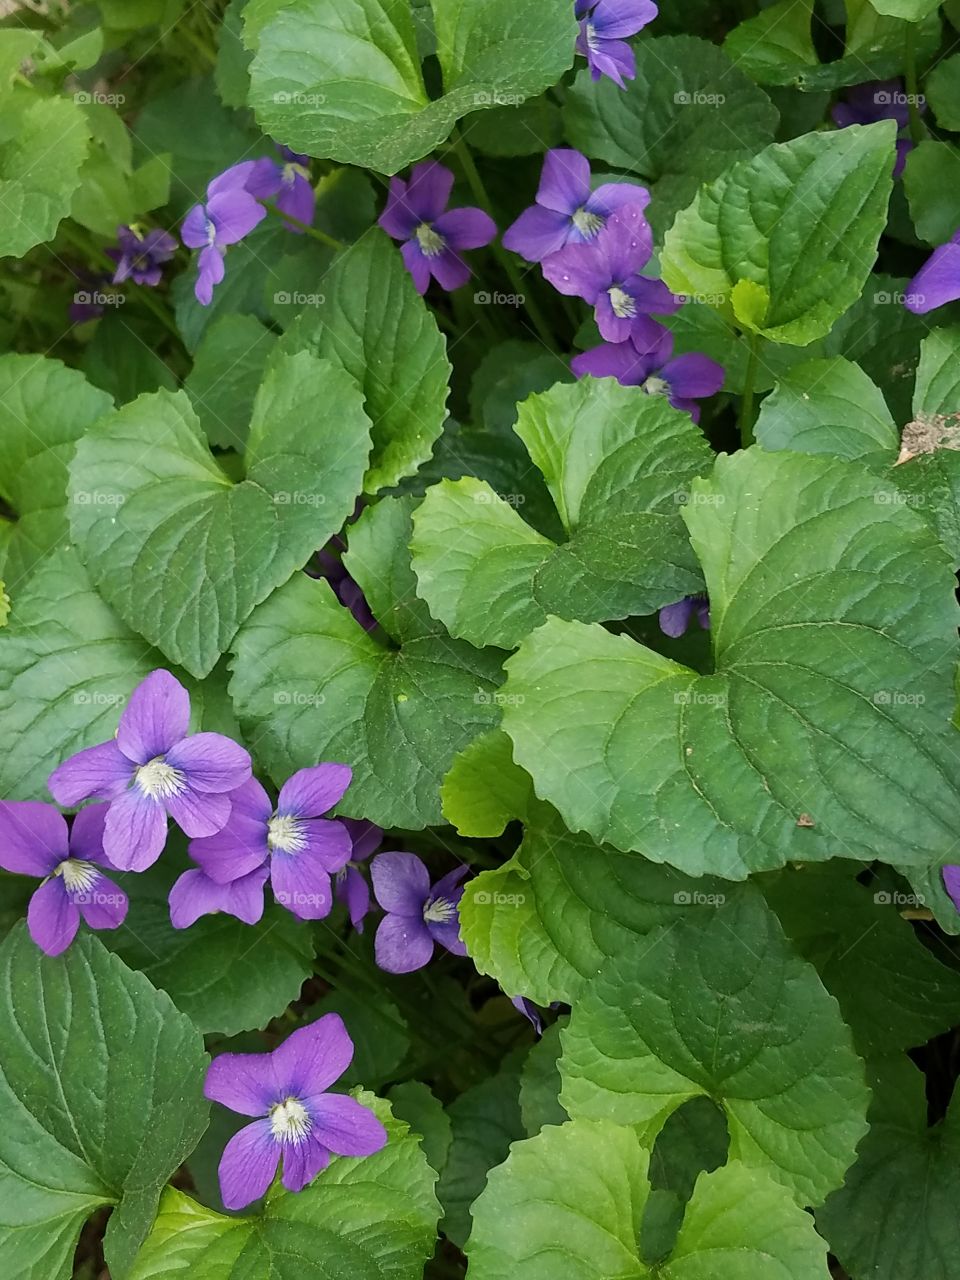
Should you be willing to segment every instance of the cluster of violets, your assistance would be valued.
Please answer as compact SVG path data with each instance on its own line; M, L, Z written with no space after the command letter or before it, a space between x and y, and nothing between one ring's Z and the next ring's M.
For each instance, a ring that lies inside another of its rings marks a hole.
M127 916L128 896L108 873L138 873L154 865L166 846L169 817L185 832L193 867L179 875L169 894L171 924L180 930L203 916L224 911L251 925L261 920L268 881L276 902L303 920L325 919L339 899L359 932L371 907L370 889L360 867L380 845L383 832L369 821L326 818L347 791L352 775L349 766L327 762L295 772L280 789L276 804L253 775L249 753L229 737L212 732L189 733L190 702L187 690L168 671L156 669L137 686L122 713L114 739L76 753L53 771L47 784L58 805L69 809L93 800L74 816L71 829L57 807L34 801L0 802L0 865L7 871L43 879L28 905L27 925L34 942L48 955L58 955L72 943L82 919L93 930L118 928ZM457 955L467 954L459 936L460 882L469 869L462 865L432 885L426 866L414 853L387 851L374 857L370 867L375 896L384 913L375 935L375 959L386 972L407 973L427 965L437 944Z

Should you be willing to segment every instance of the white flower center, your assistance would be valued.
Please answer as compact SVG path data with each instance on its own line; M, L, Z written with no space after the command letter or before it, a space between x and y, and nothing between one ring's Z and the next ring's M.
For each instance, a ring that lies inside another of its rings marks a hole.
M217 233L215 224L208 216L206 219L205 230L208 246L214 245Z
M618 318L633 318L636 314L636 304L634 298L619 287L614 285L607 290L614 313Z
M586 40L588 48L592 51L596 51L599 47L599 40L597 36L595 27L593 23L587 22L585 26Z
M301 1102L296 1098L291 1096L271 1108L269 1117L272 1134L278 1142L299 1144L306 1138L312 1128L312 1122L309 1114Z
M309 179L309 170L301 164L294 162L288 162L283 166L282 175L282 180L285 185L292 186L297 176Z
M185 788L185 778L183 773L166 763L163 757L158 756L136 770L134 781L144 795L153 800L159 800L180 794Z
M442 236L434 230L431 225L423 221L416 229L415 234L422 253L427 257L436 257L445 249L445 242Z
M268 820L267 842L270 849L288 853L300 853L307 845L307 835L304 823L301 819L288 815L275 815Z
M68 858L58 864L53 873L55 875L62 875L65 888L70 892L86 892L94 886L100 877L100 873L94 864L78 859Z
M456 914L456 907L454 903L447 899L440 897L425 904L423 911L423 920L427 923L445 923L453 919Z
M592 239L604 225L604 219L599 215L588 210L584 207L579 207L572 215L572 221L576 229L587 239Z
M647 394L664 396L669 394L670 390L670 384L664 379L657 376L649 376L642 385L642 388Z

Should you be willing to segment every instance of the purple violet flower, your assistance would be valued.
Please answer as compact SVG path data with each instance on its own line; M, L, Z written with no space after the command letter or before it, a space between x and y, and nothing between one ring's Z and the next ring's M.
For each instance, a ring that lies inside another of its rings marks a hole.
M192 868L182 873L172 887L168 896L171 926L177 929L188 928L204 915L223 913L232 915L250 926L259 923L264 911L264 886L269 874L269 867L264 865L228 883L218 883L199 868Z
M908 286L904 301L906 308L915 314L924 314L960 297L960 229L948 241L935 249Z
M295 152L281 145L278 150L282 158L282 163L270 157L263 157L255 161L245 185L247 191L259 200L274 199L277 207L280 211L306 225L312 224L315 212L315 193L310 180L309 157ZM298 234L303 234L302 228L287 222L287 229Z
M543 1023L540 1011L534 1003L524 996L511 997L511 1003L517 1011L523 1015L532 1025L537 1036L542 1036L543 1030Z
M952 900L955 907L960 913L960 865L945 865L942 869L942 877L946 891Z
M659 609L658 621L661 631L670 638L678 638L685 633L695 617L703 630L710 629L710 618L709 603L705 594L700 593L686 596L679 601Z
M375 941L375 959L380 968L391 973L407 973L424 967L430 960L437 942L455 955L463 956L468 953L459 935L459 903L464 889L458 884L470 868L459 866L431 887L428 870L420 858L413 854L402 852L386 852L377 855L370 864L374 893L379 904L387 913L378 926Z
M668 330L665 339L652 341L644 352L639 351L634 343L602 344L578 355L571 362L571 369L578 378L586 374L596 377L613 376L624 386L640 386L649 394L666 396L673 407L689 413L695 422L699 421L699 407L695 401L713 395L721 388L724 378L724 369L716 362L700 353L689 353L670 359L674 340Z
M625 205L635 204L645 209L651 198L646 188L626 183L606 183L591 192L589 160L579 152L571 149L554 149L546 152L535 204L524 211L503 235L503 245L531 262L539 262L568 244L593 241L610 215Z
M205 881L190 881L196 896L211 905L201 907L197 914L224 909L222 888L266 865L276 901L301 919L322 919L330 913L333 903L331 876L347 864L352 852L351 836L342 822L321 817L339 801L351 783L352 771L347 765L327 763L297 771L282 785L275 809L264 787L253 777L231 795L230 819L218 833L190 841L189 852L204 874Z
M590 244L570 244L542 261L544 277L562 294L580 297L594 307L596 320L602 336L607 342L624 343L650 314L669 314L677 311L682 302L661 281L642 276L640 270L650 258L653 246L652 233L644 215L644 204L633 203L622 207L610 216L605 226Z
M479 208L468 207L445 210L455 180L453 172L434 161L426 161L414 166L408 183L397 177L391 179L386 207L378 220L379 226L396 240L403 241L401 254L418 292L425 293L432 275L447 292L460 288L471 276L470 268L459 255L461 251L483 247L493 240L497 229L492 219Z
M103 830L107 805L89 806L75 816L69 835L66 820L53 806L33 801L0 802L0 866L12 873L45 877L30 899L26 922L32 940L47 954L55 957L72 944L82 918L92 930L116 929L126 919L128 897L101 869L117 869L103 852Z
M167 670L152 671L134 690L121 716L115 738L75 754L53 771L47 783L57 803L71 808L92 797L109 801L105 824L103 848L108 860L116 869L141 871L156 861L165 846L168 813L189 837L209 836L222 829L230 815L230 795L251 776L251 758L241 746L221 734L206 732L189 735L190 702L188 692Z
M894 120L901 131L908 128L910 115L908 98L901 78L867 82L848 88L844 100L837 101L831 110L831 117L839 129L856 124L865 125L888 119ZM901 177L907 156L914 146L910 137L898 137L896 144L896 159L893 178ZM925 102L921 99L918 105L921 111L925 110Z
M243 239L266 215L266 208L245 188L256 162L251 160L234 165L208 183L205 204L197 204L187 213L181 228L183 243L191 248L200 249L195 295L202 305L210 305L214 286L222 281L225 273L224 262L226 247Z
M356 622L367 632L376 631L378 624L371 611L361 588L348 572L342 561L342 553L346 548L346 543L340 535L334 535L325 546L316 553L314 567L307 566L311 575L323 578L328 582L340 603L351 612Z
M343 819L343 823L352 839L352 850L349 863L337 872L335 878L335 898L347 908L353 928L359 933L363 933L363 921L370 908L370 891L366 880L359 868L359 863L369 858L382 841L383 833L381 828L365 820Z
M159 284L162 276L162 264L170 260L177 249L177 241L172 235L158 228L144 232L136 225L120 225L117 229L118 247L107 248L105 252L118 264L111 283L118 284L131 279L137 284L153 287Z
M575 15L581 22L575 50L586 57L594 82L605 75L612 79L621 89L625 89L624 79L634 79L636 74L635 56L626 38L636 34L658 16L658 6L651 0L575 0Z
M224 1148L218 1171L222 1199L226 1208L238 1211L261 1197L269 1188L282 1158L282 1184L288 1191L299 1192L329 1165L331 1154L358 1157L374 1154L387 1144L385 1127L370 1109L348 1095L326 1092L350 1065L355 1048L338 1013L330 1013L295 1031L270 1054L220 1054L209 1066L204 1086L205 1096L237 1113L258 1118L235 1134Z

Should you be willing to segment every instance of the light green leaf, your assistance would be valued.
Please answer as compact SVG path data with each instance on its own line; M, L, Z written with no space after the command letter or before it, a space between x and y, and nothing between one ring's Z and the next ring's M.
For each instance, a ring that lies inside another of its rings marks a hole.
M765 149L751 160L740 162L700 193L693 205L679 214L665 241L660 267L665 281L675 293L716 297L721 311L726 311L737 282L747 280L766 288L771 302L759 332L772 340L802 346L827 334L840 315L859 297L876 255L877 243L885 224L892 179L893 121L852 127L831 133L813 133Z
M77 441L90 425L113 408L112 398L89 384L82 374L56 360L42 356L9 354L0 357L0 495L17 516L4 549L0 549L0 564L9 590L16 593L23 589L26 579L37 564L69 539L66 506L67 468Z
M439 1207L433 1190L435 1175L427 1163L415 1134L391 1116L389 1106L369 1093L354 1092L361 1102L375 1111L387 1127L389 1142L379 1153L363 1158L333 1157L329 1166L303 1191L293 1194L278 1188L269 1193L262 1216L228 1217L205 1208L172 1187L165 1191L157 1219L129 1278L134 1280L247 1280L269 1276L274 1280L420 1280L426 1261L433 1253Z
M872 6L878 14L899 19L911 23L918 23L937 11L939 4L939 0L870 0Z
M960 351L960 326L933 330L922 342L913 400L913 414L915 419L956 415L960 408L960 371L957 364L957 358ZM933 423L929 425L949 425Z
M436 148L448 137L457 119L480 108L534 98L557 81L572 64L576 30L574 15L564 0L433 0L432 7L444 94L431 102L421 75L413 16L407 0L347 0L334 7L322 0L250 0L244 14L247 43L257 51L251 66L250 102L264 131L307 153L392 174Z
M840 357L829 359L812 360L796 366L781 377L772 394L763 401L755 429L757 444L769 451L786 450L862 461L866 465L889 463L899 448L899 432L880 391L859 366Z
M742 22L729 33L722 48L744 74L759 83L780 86L795 85L799 76L808 68L819 66L819 59L813 43L811 28L813 5L812 0L779 0Z
M521 1073L519 1100L522 1120L527 1136L534 1136L546 1125L559 1125L569 1119L558 1098L561 1085L558 1061L561 1052L560 1031L566 1023L565 1019L547 1027L542 1035L531 1047L524 1061Z
M639 1238L650 1195L647 1155L631 1130L607 1123L576 1120L515 1145L507 1161L491 1174L488 1186L475 1207L475 1227L467 1250L472 1278L483 1280L649 1280L774 1280L828 1280L825 1243L817 1236L810 1218L793 1204L787 1192L759 1172L734 1163L699 1179L673 1250L665 1260L649 1264L639 1255Z
M551 618L507 662L503 725L513 741L516 762L531 774L538 794L557 808L570 828L695 874L707 871L736 879L792 860L823 861L838 854L906 866L940 862L960 823L960 799L955 780L951 682L956 649L952 562L908 504L891 501L891 487L856 464L756 449L718 460L712 479L696 481L684 515L705 574L710 599L715 673L702 677L619 634Z
M960 55L954 54L938 62L925 79L923 89L940 128L957 132L960 128Z
M423 299L418 295L395 246L380 231L371 232L342 254L323 281L324 305L308 308L283 337L281 347L286 351L306 349L343 365L363 391L366 409L373 423L373 455L363 489L371 494L416 471L429 456L443 425L450 370L445 341Z
M197 1029L142 975L129 970L93 936L82 932L65 954L54 958L43 956L20 924L0 945L0 1038L4 1047L0 1094L0 1180L3 1186L0 1267L4 1275L30 1280L68 1280L81 1227L92 1211L102 1205L115 1205L105 1236L105 1256L115 1280L127 1280L134 1255L152 1223L162 1186L193 1149L206 1126L208 1107L201 1090L207 1058Z
M441 627L406 639L399 647L388 648L361 628L324 583L299 576L275 593L240 629L234 647L236 656L231 691L238 714L251 730L254 753L277 782L320 759L343 761L353 768L353 783L340 809L347 815L371 820L382 826L415 829L440 822L439 786L453 759L474 737L495 725L500 713L492 694L501 677L499 652L479 651L448 637ZM353 530L351 540L368 530L380 553L375 561L351 561L363 591L388 601L391 619L418 617L411 569L398 573L398 560L409 540L411 499L385 499L366 512ZM405 519L396 521L398 506Z
M198 420L185 392L144 395L100 423L81 441L71 468L72 531L86 565L103 596L133 628L196 676L206 675L229 646L239 625L272 590L288 579L352 512L369 453L369 423L352 379L336 366L303 353L278 360L258 392L247 446L245 479L234 485L210 454Z
M790 1189L800 1205L819 1204L841 1181L866 1130L867 1092L863 1069L834 999L825 991L814 969L794 954L776 919L757 894L741 894L727 906L697 912L609 964L575 1002L569 1026L562 1036L561 1102L571 1116L635 1126L646 1144L651 1144L668 1116L686 1099L709 1096L726 1112L730 1136L730 1158L761 1170ZM708 1017L690 1019L690 1008L710 1010Z
M87 153L89 134L87 123L80 108L74 101L64 98L35 99L28 95L14 96L4 102L3 117L0 121L0 205L4 209L0 233L0 257L21 257L36 245L52 239L62 219L69 214L73 195L81 181L81 168Z
M390 1090L389 1097L391 1108L395 1116L409 1125L412 1131L418 1135L425 1154L432 1168L440 1172L445 1164L452 1139L452 1132L450 1120L442 1104L427 1085L418 1080L409 1080L396 1085Z
M241 451L246 443L254 401L277 337L252 315L230 314L218 318L205 332L195 355L193 368L184 383L210 444Z
M513 763L511 740L498 728L475 739L454 760L442 784L441 797L444 817L465 837L496 838L511 820L525 817L533 800L532 784L529 775Z
M931 245L940 245L950 240L957 227L956 209L949 197L949 191L960 182L960 150L944 142L923 140L909 152L903 174L903 184L918 237Z

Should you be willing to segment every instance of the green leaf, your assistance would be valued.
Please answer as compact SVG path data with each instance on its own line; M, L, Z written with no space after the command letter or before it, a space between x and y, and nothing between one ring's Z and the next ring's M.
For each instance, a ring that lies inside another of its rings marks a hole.
M162 656L122 623L94 589L74 550L53 553L33 574L28 585L16 594L10 621L0 637L0 718L16 749L0 753L0 790L5 798L47 800L46 780L53 768L75 752L111 738L116 730L118 708L140 680L164 663Z
M560 108L545 95L513 104L499 105L491 104L492 108L472 115L465 127L472 148L486 155L498 157L536 155L548 149L562 145L563 127Z
M792 1203L788 1194L763 1174L733 1163L699 1179L673 1250L665 1261L649 1266L639 1255L639 1234L650 1195L647 1155L631 1130L607 1123L576 1120L515 1145L507 1161L491 1174L488 1186L475 1207L475 1227L467 1250L471 1276L478 1280L575 1280L707 1280L721 1275L729 1280L828 1280L825 1244L817 1235L810 1218Z
M764 892L797 950L815 965L826 988L833 994L862 1054L875 1056L921 1045L960 1022L960 972L935 958L936 950L924 946L907 920L901 918L899 897L890 891L864 888L853 878L861 867L849 863L840 875L833 862L826 867L785 870L764 886Z
M513 741L516 762L531 774L538 795L555 805L570 828L695 874L707 871L734 879L793 860L822 861L837 854L905 866L941 862L960 820L960 801L955 782L951 679L956 650L952 563L916 514L890 498L891 487L856 464L754 449L718 460L712 479L696 481L684 515L704 570L710 600L715 674L701 676L619 634L551 618L507 662L503 725Z
M855 126L830 133L814 133L768 147L753 159L735 165L700 193L693 205L681 213L666 237L660 265L664 280L675 293L714 296L722 313L728 310L734 287L744 279L766 288L771 302L759 332L774 341L803 346L827 334L840 315L859 297L875 259L878 239L885 225L892 180L891 155L896 125L886 121L868 126Z
M158 331L152 318L121 316L119 306L97 321L92 338L85 348L80 365L89 380L122 405L142 394L164 389L174 391L180 382L155 348L163 342L163 330Z
M341 255L323 279L324 303L305 311L284 336L280 345L286 351L306 349L343 365L363 391L366 409L373 423L373 456L363 487L368 494L393 485L428 458L444 423L450 366L446 356L446 343L429 308L417 293L395 246L380 231L373 231Z
M391 1116L388 1105L368 1093L354 1093L364 1105L373 1108L387 1127L389 1142L379 1153L363 1158L333 1157L328 1168L301 1192L271 1191L261 1216L229 1217L205 1208L173 1187L165 1190L159 1215L128 1280L179 1280L187 1272L196 1280L247 1280L267 1276L279 1280L420 1280L425 1262L433 1254L438 1207L433 1188L435 1174L426 1161L416 1136Z
M644 39L634 45L638 74L621 89L607 77L594 82L588 69L580 70L564 106L564 120L568 141L593 159L603 160L655 184L649 213L657 231L669 227L674 213L694 197L701 182L714 178L729 168L731 162L754 154L773 139L779 115L766 94L748 79L723 51L704 39L684 36Z
M341 809L346 815L366 818L384 827L415 829L442 822L438 788L455 755L480 733L494 726L500 714L492 693L501 676L497 651L480 652L446 636L439 626L414 635L422 606L414 595L412 570L398 571L409 539L412 499L383 499L351 527L351 543L366 533L379 555L351 560L352 570L368 598L377 598L397 632L409 625L402 645L390 649L365 632L339 603L326 583L298 575L257 610L237 634L231 691L238 714L251 731L255 754L277 782L320 759L343 761L353 768L353 782Z
M441 797L444 816L462 836L490 838L500 835L511 820L525 817L533 799L530 776L513 763L511 740L498 728L475 739L454 760L442 784Z
M252 315L230 314L218 318L205 332L195 354L193 368L184 383L210 444L242 451L246 443L255 398L277 337Z
M861 1145L858 1162L849 1173L845 1183L817 1213L817 1223L834 1252L852 1275L870 1276L872 1280L900 1280L909 1275L931 1280L951 1280L960 1246L960 1233L955 1207L960 1187L960 1097L955 1096L944 1120L928 1128L923 1076L906 1057L884 1065L878 1081L874 1083L875 1101L870 1113L871 1129Z
M452 1132L450 1120L441 1102L423 1082L416 1080L409 1080L396 1085L390 1090L389 1098L392 1111L395 1116L409 1125L412 1131L418 1135L425 1154L432 1168L440 1172L445 1164L452 1139Z
M90 425L113 408L111 398L88 383L82 374L56 360L41 356L8 354L0 357L0 495L17 517L0 557L0 567L10 591L19 593L34 567L68 539L68 523L66 509L67 468L76 443Z
M229 646L239 625L272 590L287 580L342 523L352 510L369 454L369 423L351 378L336 366L303 353L278 360L258 391L246 454L246 478L234 485L210 454L187 394L162 392L140 398L99 423L80 443L71 470L72 530L86 565L103 596L133 628L196 676L206 675ZM320 402L325 411L316 422L311 411Z
M724 50L743 73L760 84L783 86L796 84L798 78L807 68L819 66L819 59L813 42L811 28L813 8L812 0L778 0L755 15L742 22L729 33L723 45Z
M510 649L550 614L592 622L649 613L703 587L680 514L694 476L711 468L714 455L689 416L637 388L622 387L613 380L585 378L574 384L557 386L522 403L516 430L546 481L569 540L558 547L530 527L488 484L471 478L443 482L429 490L414 518L413 561L420 595L452 634L479 646L493 644Z
M960 130L960 55L955 54L939 61L926 77L924 83L924 93L940 127L955 132Z
M0 204L4 213L0 235L0 257L21 257L36 245L52 239L62 219L69 214L73 195L81 182L81 168L87 153L89 133L84 115L76 103L65 98L34 99L29 94L19 98L15 95L4 103L3 118L0 122Z
M871 4L878 14L895 18L911 23L918 23L937 11L939 7L939 0L871 0Z
M859 366L840 357L812 360L796 366L781 377L772 394L763 401L755 429L757 443L767 451L787 450L818 455L823 454L875 465L891 461L899 448L899 433L881 392Z
M918 237L931 245L939 245L949 241L956 229L956 210L951 206L948 191L960 181L960 150L944 142L923 140L909 152L903 174L903 184Z
M684 1100L708 1095L726 1112L730 1135L730 1157L767 1173L789 1189L801 1205L818 1204L840 1183L866 1130L867 1092L863 1068L835 1002L824 989L813 967L795 955L776 919L757 894L741 894L727 906L702 910L614 960L578 999L563 1037L561 1102L571 1116L636 1126L644 1142L650 1145L666 1119ZM711 1011L708 1017L690 1019L692 1007Z
M208 1105L201 1092L206 1058L197 1028L143 977L127 968L92 936L82 932L67 952L55 958L43 956L20 924L0 945L0 1036L5 1050L0 1082L0 1174L4 1189L4 1224L0 1229L0 1267L4 1274L30 1280L66 1280L72 1274L74 1248L85 1219L100 1205L114 1205L105 1236L105 1257L115 1280L127 1278L133 1258L154 1217L161 1188L194 1147L207 1124Z
M933 330L922 342L913 398L913 414L915 419L924 420L955 415L960 409L960 370L957 366L957 357L960 350L960 326ZM949 424L935 421L926 423L932 427L943 427Z
M561 1050L560 1033L567 1020L553 1024L545 1029L543 1034L531 1047L525 1059L521 1073L519 1100L523 1124L527 1136L534 1136L546 1125L559 1125L569 1119L558 1098L561 1085L558 1061Z
M410 1052L411 1038L407 1026L396 1006L385 994L373 998L366 992L358 994L345 989L334 989L318 1001L315 1010L318 1016L328 1012L337 1012L349 1028L354 1045L354 1057L338 1084L338 1088L360 1085L375 1088L397 1077L399 1068Z
M242 44L242 13L248 0L230 0L225 11L219 33L216 64L214 75L217 90L221 100L226 106L241 109L246 107L250 87L249 68L251 56Z
M523 995L544 1007L557 1000L570 1004L579 998L585 982L607 967L612 958L636 949L637 941L662 926L672 926L692 911L696 913L725 893L729 899L736 890L713 878L692 879L668 868L596 844L587 837L572 834L542 805L526 828L523 845L509 862L472 880L460 903L461 934L479 971L491 975L509 996Z
M559 80L572 63L577 28L566 0L433 0L432 7L444 93L431 102L424 86L411 7L405 0L347 0L333 8L323 0L250 0L244 15L248 45L257 49L251 68L250 102L264 131L302 152L392 174L436 148L448 137L457 119L480 108L532 99Z

